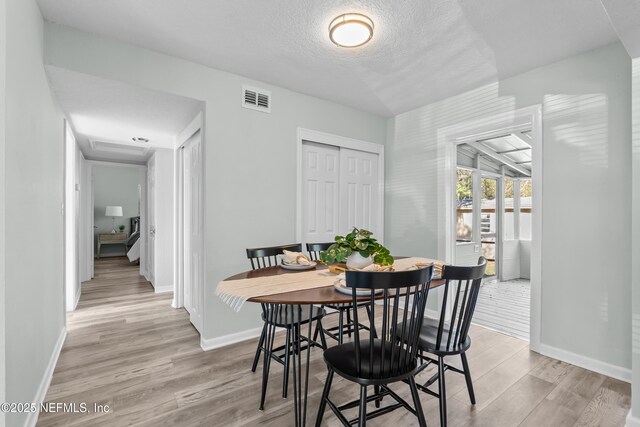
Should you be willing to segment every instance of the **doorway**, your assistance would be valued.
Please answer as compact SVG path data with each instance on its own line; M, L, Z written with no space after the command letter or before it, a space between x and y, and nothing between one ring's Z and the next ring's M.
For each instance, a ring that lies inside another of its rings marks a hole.
M443 223L447 224L444 242L441 243L441 253L447 262L462 265L475 264L481 254L488 262L473 322L529 341L533 350L539 348L541 248L541 165L542 151L540 117L540 107L532 107L510 113L464 123L440 130L438 135L444 150L445 166L442 178L446 192L441 198L445 204Z

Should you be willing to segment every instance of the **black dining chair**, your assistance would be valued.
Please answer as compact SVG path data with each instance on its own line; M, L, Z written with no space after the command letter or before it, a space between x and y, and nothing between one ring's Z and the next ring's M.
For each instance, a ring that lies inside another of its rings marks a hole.
M335 310L338 316L338 326L323 328L326 335L336 340L339 344L343 344L343 338L345 333L349 338L356 329L363 329L368 330L368 326L361 324L356 324L352 319L351 314L353 310L353 306L350 302L343 304L334 304L324 305L321 307ZM334 242L328 242L326 243L307 243L306 246L310 258L314 261L319 261L320 252L328 249ZM369 302L358 303L358 307L365 307L369 317L370 313ZM344 322L346 316L346 324Z
M305 350L308 346L314 346L326 349L326 339L322 328L321 319L326 313L323 309L314 307L312 312L311 321L316 321L315 337L320 336L321 343L303 336L298 329L298 324L307 324L310 320L308 310L290 310L290 306L274 304L266 305L262 303L262 314L263 326L252 367L252 372L256 371L261 353L264 353L262 388L260 404L260 410L264 410L264 405L271 359L284 366L283 388L282 392L283 398L287 397L291 350L298 352ZM274 267L278 266L278 256L283 254L284 250L296 252L301 252L301 243L271 247L246 249L247 256L250 261L253 270L261 268ZM286 328L286 340L284 345L274 348L274 343L276 328ZM293 348L293 342L305 342L298 348ZM302 317L298 323L298 313L301 313ZM290 313L294 311L294 317Z
M420 333L419 347L420 351L419 356L425 363L421 366L421 370L432 364L437 364L438 370L430 379L423 384L417 384L418 389L428 394L439 398L441 427L447 426L445 372L449 370L464 375L471 403L476 404L475 396L468 362L465 352L470 348L471 342L469 331L477 300L487 263L485 257L480 257L476 266L458 266L444 265L442 277L445 281L443 292L443 304L439 311L439 319L425 318ZM460 355L463 369L458 368L444 363L445 356ZM427 387L438 381L438 390L436 393ZM449 314L447 314L447 303L450 299L452 303ZM428 353L436 357L430 357L424 353Z
M361 331L355 331L353 341L327 349L324 353L324 358L328 371L316 421L316 427L320 427L327 404L344 426L356 425L364 427L367 420L383 415L399 408L403 407L416 416L421 427L427 427L414 377L420 366L418 360L418 342L433 270L433 265L421 269L397 272L372 272L346 271L346 286L352 288L352 300L354 307L362 291L370 300L372 313L370 329L363 340L360 336ZM329 398L334 373L361 386L359 399L338 406ZM413 403L413 407L387 386L392 383L405 381L409 383ZM376 307L381 311L381 326L378 330L378 334L373 334ZM356 407L360 408L358 417L350 420L345 416L344 411ZM396 401L380 408L383 396L391 396ZM369 414L366 409L367 403L375 401L376 409ZM380 305L374 304L378 291L381 295ZM371 385L375 388L373 394L368 397L368 389ZM354 310L354 320L358 323L358 310Z

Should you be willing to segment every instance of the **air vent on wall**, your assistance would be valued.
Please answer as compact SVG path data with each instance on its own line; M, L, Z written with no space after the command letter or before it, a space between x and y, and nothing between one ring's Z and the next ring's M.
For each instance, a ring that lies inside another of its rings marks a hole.
M271 107L271 93L268 91L248 86L243 86L242 91L242 105L243 107L259 111L270 113Z

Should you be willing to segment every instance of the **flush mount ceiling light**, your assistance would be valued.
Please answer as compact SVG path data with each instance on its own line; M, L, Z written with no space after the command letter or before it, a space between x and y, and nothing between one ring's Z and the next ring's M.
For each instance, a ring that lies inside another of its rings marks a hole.
M352 48L361 46L365 44L372 38L374 25L372 20L367 16L357 13L348 13L339 16L334 19L329 26L329 36L332 42L340 47Z
M135 142L140 143L148 143L149 141L149 139L142 137L134 137L131 139Z

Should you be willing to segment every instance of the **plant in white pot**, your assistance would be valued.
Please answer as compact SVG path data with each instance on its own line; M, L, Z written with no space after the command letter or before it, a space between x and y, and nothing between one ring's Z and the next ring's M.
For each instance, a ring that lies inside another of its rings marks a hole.
M394 260L388 249L378 243L376 239L372 237L371 231L355 228L345 236L335 236L335 242L327 250L320 253L320 261L326 264L338 262L346 262L348 268L353 269L360 269L365 268L373 263L385 266L393 264Z

